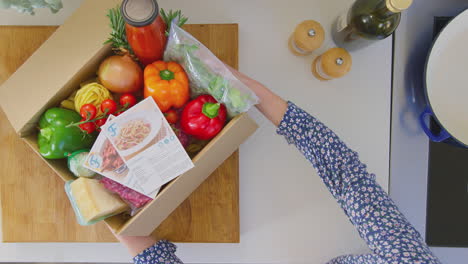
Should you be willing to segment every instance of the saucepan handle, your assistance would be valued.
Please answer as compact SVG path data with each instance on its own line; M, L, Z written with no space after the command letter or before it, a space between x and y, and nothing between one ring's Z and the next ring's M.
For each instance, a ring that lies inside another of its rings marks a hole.
M427 106L421 114L420 113L419 120L422 128L431 141L437 142L441 142L451 137L449 133L443 128L441 126L441 132L437 135L435 134L431 131L429 122L426 122L426 117L429 117L428 116L432 118L434 117L432 110Z

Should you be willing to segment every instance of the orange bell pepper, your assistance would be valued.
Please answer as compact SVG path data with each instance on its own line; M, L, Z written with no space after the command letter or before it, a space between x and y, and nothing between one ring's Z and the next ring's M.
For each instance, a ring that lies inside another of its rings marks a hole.
M178 108L182 107L189 99L189 93L190 93L188 77L183 68L175 62L156 61L146 66L144 72L144 97L146 98L152 96L162 112L167 112L171 107Z

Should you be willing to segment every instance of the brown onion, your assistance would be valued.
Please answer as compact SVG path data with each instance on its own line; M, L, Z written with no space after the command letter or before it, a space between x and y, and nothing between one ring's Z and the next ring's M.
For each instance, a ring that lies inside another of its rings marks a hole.
M114 55L104 60L99 67L97 75L102 85L111 91L117 93L130 93L135 92L143 88L143 72L139 65L128 55L118 56L120 55Z

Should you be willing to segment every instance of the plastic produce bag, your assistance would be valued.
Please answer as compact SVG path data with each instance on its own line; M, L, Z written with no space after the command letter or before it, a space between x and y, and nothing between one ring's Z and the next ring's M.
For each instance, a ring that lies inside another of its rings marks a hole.
M67 163L69 170L77 177L86 177L90 178L95 176L97 174L93 171L92 171L85 167L83 165L89 153L89 150L80 150L74 152L68 156Z
M229 116L232 117L240 113L248 111L254 105L258 103L258 98L248 87L235 77L222 61L221 61L207 48L187 32L180 28L173 22L170 30L167 44L164 56L164 61L175 61L182 65L189 76L192 94L192 98L202 94L210 94L219 102L223 103L227 107Z

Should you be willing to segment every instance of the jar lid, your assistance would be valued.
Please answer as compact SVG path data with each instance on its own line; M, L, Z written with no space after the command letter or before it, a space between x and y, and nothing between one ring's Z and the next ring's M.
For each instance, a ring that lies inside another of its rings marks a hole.
M347 74L351 70L352 62L352 58L350 54L345 49L341 48L332 48L327 51L321 56L321 66L324 72L329 76L333 78L339 78Z
M319 22L312 20L306 20L297 25L294 34L294 44L299 48L304 51L309 52L313 51L321 47L322 43L324 42L325 34L324 30L322 26Z
M407 9L411 6L413 0L386 0L386 5L389 10L396 13L401 12Z
M151 24L155 20L159 13L159 8L156 0L124 0L121 5L121 12L124 19L127 24L137 27L145 26Z

